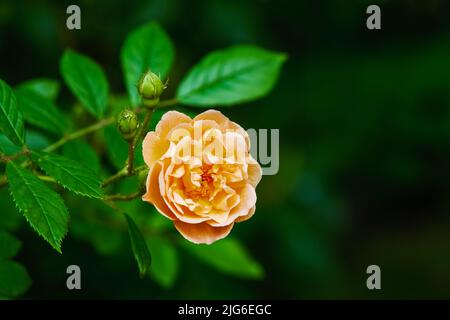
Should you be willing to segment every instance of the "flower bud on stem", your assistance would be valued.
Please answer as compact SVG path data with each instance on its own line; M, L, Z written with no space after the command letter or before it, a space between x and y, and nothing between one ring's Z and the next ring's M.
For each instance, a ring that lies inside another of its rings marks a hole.
M133 171L134 159L134 151L135 145L134 143L136 135L139 131L139 123L137 115L133 111L129 109L122 110L117 119L117 126L122 136L128 143L128 149L127 170L127 174L131 175Z
M159 102L160 96L166 87L166 85L162 82L158 76L149 70L142 76L138 84L138 91L142 99L142 103L145 107L150 108L154 108Z
M125 109L120 112L120 113L117 119L117 125L118 129L126 141L132 141L134 138L137 132L139 127L139 123L137 115L131 110L129 109Z

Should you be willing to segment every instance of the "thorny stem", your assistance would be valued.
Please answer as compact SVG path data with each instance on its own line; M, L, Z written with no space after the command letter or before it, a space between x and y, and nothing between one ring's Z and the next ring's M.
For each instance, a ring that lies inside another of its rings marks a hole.
M59 140L43 149L44 152L51 152L57 149L62 146L66 143L103 128L115 122L115 117L108 117L97 122L91 125L81 129L73 132L65 136ZM163 100L154 108L162 108L172 106L178 103L178 99L171 99ZM29 151L28 149L24 149L19 152L13 155L5 157L1 157L0 160L6 162L17 158L23 155L26 155ZM146 109L140 108L135 110L138 113L144 112ZM149 118L147 125L147 127L150 120Z
M128 175L132 175L133 171L135 154L134 149L135 151L135 146L133 142L134 141L128 141L128 150L127 169L127 173Z
M140 140L144 138L152 117L154 109L149 109L146 114L142 125L139 129L134 141L134 145L136 145Z
M157 108L162 108L172 106L177 104L178 102L179 101L175 98L171 99L164 100L160 102L159 103L156 107Z
M153 114L154 109L152 108L147 110L143 123L139 128L135 136L132 140L128 142L128 148L127 171L127 175L130 176L133 174L134 161L135 155L135 150L137 145L143 138L147 130Z
M120 179L128 176L132 176L137 174L141 171L147 168L147 167L145 164L134 169L131 175L128 174L127 167L122 168L122 169L115 174L104 180L102 184L102 187L105 187L114 182Z
M143 191L140 190L131 194L125 195L120 194L108 195L104 197L104 200L107 201L122 201L133 200L138 198L143 195Z
M114 117L110 117L99 121L99 122L69 134L65 136L56 142L42 150L45 152L49 152L53 151L57 149L66 143L72 140L74 140L85 135L98 130L113 123L114 123L115 119Z
M125 168L122 169L115 174L104 180L102 184L102 187L105 187L119 179L120 179L127 176L128 175L128 171L126 166Z
M115 122L116 121L115 117L108 117L97 122L91 125L66 135L59 140L43 149L44 152L51 152L56 150L68 142L76 139L103 128ZM174 98L172 99L162 100L155 108L147 112L144 122L139 131L133 143L133 156L128 158L133 158L127 163L134 162L134 150L137 143L143 137L150 122L152 113L154 109L172 106L178 103L178 99ZM131 166L131 170L128 169L124 171L123 169L103 182L102 186L106 186L115 181L124 177L133 175L139 170L132 170L133 165L128 164ZM0 162L8 162L16 159L21 156L29 154L29 150L26 147L18 153L8 156L0 155ZM0 187L2 187L8 183L6 176L0 176ZM31 160L26 160L22 164L23 168L31 164ZM138 113L148 110L144 108L136 109L137 114Z
M0 161L3 162L7 162L12 161L22 156L27 155L28 155L30 151L25 147L22 150L14 154L9 156L2 154L0 157Z

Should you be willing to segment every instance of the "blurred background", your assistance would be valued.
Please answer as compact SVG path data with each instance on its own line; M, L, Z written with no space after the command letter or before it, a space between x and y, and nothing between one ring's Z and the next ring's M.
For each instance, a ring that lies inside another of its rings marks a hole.
M258 198L256 215L250 220L235 227L232 235L242 242L250 255L260 262L265 271L259 279L248 279L223 273L204 263L182 248L158 246L153 250L165 252L167 265L154 261L162 270L162 278L139 280L126 233L110 229L107 224L87 225L79 217L103 211L85 199L65 196L72 218L70 232L63 245L64 255L59 255L34 233L13 208L6 189L1 191L0 224L13 231L24 243L18 259L27 269L34 282L23 298L112 298L116 299L169 298L287 298L292 299L315 298L450 298L450 3L445 0L352 1L340 0L317 1L225 0L197 1L151 0L146 1L92 0L76 1L0 0L0 77L13 86L31 78L44 77L61 80L58 62L65 48L71 47L94 58L106 71L112 89L117 95L125 92L120 62L120 49L127 33L150 20L157 20L171 37L176 47L176 63L172 69L167 97L172 97L175 86L190 67L209 51L241 43L248 43L287 53L289 57L276 87L267 98L222 111L245 128L280 128L280 169L277 175L264 177L257 190ZM382 30L369 31L366 27L366 7L377 3L382 9ZM82 291L66 290L66 266L78 264L82 271ZM70 31L66 28L66 9L71 3L81 6L82 30ZM382 290L368 290L366 268L372 264L380 265ZM73 97L63 85L57 103L69 114ZM149 207L136 202L135 207L147 215Z

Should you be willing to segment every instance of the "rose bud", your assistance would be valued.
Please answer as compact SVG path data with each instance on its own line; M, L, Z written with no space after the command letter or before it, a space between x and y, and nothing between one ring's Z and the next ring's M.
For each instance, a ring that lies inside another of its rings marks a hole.
M162 82L158 76L149 70L149 71L144 74L141 78L138 84L138 91L141 96L143 105L149 108L153 108L159 102L160 96L166 87L166 85Z
M139 126L139 121L137 116L132 110L128 109L123 109L120 113L117 118L117 125L118 129L122 135L125 140L129 141L134 138L137 132L137 130Z

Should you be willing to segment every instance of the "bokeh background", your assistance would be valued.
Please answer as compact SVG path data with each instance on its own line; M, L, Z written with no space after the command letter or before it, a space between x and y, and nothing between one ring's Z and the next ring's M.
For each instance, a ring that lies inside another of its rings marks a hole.
M150 279L139 280L126 233L110 230L104 225L87 230L76 217L98 210L83 198L67 198L72 217L71 230L63 245L64 255L57 254L24 223L19 221L5 190L0 193L2 223L12 229L24 243L17 260L26 266L34 284L22 298L112 298L116 299L167 298L286 298L290 299L317 298L450 298L450 3L445 0L352 1L342 0L315 1L227 0L182 1L170 0L126 1L112 0L50 1L0 0L0 78L14 85L31 78L47 77L61 80L58 61L65 48L71 47L94 58L106 71L112 89L117 93L125 92L119 58L120 48L128 32L150 20L157 20L170 35L176 47L176 62L170 76L169 96L184 73L207 52L235 44L248 43L287 53L289 57L276 87L267 98L233 108L222 109L225 114L246 128L280 128L280 170L277 175L264 177L258 188L257 212L253 219L234 228L233 234L264 267L265 276L257 281L223 274L200 261L181 248L176 248L178 274L172 286L165 287ZM82 269L82 291L66 290L66 266L77 263ZM366 7L376 3L382 7L382 31L366 30ZM78 3L82 13L82 30L66 30L66 6ZM366 287L366 267L372 264L381 266L382 290L369 291ZM57 103L68 113L73 98L64 85Z

